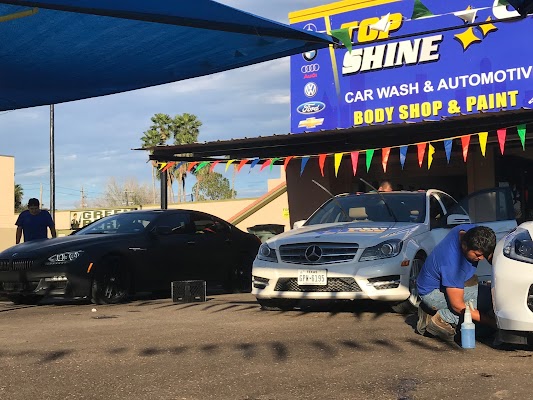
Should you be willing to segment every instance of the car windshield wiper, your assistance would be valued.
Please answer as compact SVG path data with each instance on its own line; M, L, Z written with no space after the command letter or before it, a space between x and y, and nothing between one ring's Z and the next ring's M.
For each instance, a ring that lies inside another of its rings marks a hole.
M352 220L352 219L346 211L342 205L334 195L327 189L322 185L316 181L314 180L311 181L314 183L322 189L331 196L332 200L334 201L341 211L346 218L348 223L349 222Z
M398 220L397 218L390 207L389 206L381 192L363 178L359 177L360 180L374 190L380 197L388 211L394 220L394 222L398 222Z

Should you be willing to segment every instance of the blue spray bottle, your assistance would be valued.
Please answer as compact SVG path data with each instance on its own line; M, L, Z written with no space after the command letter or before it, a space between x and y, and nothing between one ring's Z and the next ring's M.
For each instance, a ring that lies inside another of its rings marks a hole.
M462 348L468 349L475 348L475 325L472 321L471 311L471 307L472 307L470 302L466 303L466 307L464 315L464 321L461 325L461 342Z

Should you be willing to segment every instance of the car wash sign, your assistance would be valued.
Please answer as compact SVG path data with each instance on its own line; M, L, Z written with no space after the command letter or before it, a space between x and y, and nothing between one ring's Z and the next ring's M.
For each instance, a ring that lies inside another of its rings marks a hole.
M411 122L440 119L446 117L484 112L495 112L533 106L533 52L531 48L531 35L533 31L533 15L522 16L502 0L443 1L439 0L352 0L291 13L289 17L292 25L306 30L331 33L344 40L345 46L314 51L291 57L291 131L295 133L376 124Z

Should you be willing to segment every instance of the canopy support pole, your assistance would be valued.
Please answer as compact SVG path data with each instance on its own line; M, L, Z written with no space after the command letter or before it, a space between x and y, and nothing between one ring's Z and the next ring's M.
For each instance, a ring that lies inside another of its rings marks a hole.
M160 172L160 177L161 205L161 209L167 209L168 207L167 178L167 171L163 168Z

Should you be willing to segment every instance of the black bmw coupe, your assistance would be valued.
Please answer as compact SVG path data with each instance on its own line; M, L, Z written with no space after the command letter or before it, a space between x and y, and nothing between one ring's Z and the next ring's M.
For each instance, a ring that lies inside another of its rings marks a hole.
M251 267L261 242L256 236L244 232L227 222L210 214L188 210L147 210L121 213L99 219L69 236L50 239L32 241L14 246L0 253L0 294L17 303L34 303L44 296L62 297L72 299L86 298L97 304L109 304L122 302L135 293L170 291L171 282L186 280L205 280L208 288L217 287L229 292L238 291L251 291Z

